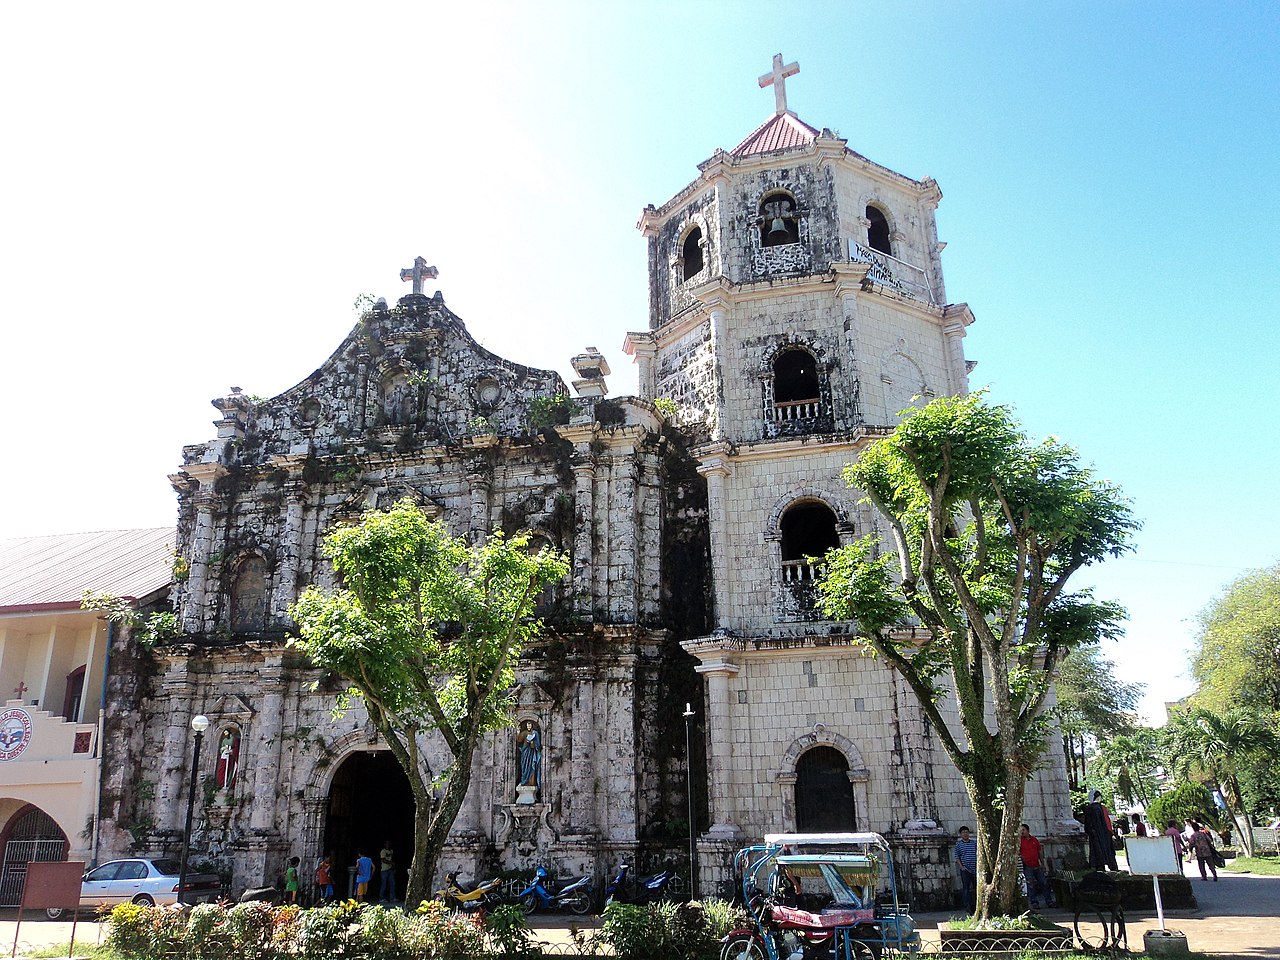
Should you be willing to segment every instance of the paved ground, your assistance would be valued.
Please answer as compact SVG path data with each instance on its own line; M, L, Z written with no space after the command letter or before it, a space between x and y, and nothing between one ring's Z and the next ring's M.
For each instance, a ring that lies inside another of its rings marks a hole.
M1184 932L1191 950L1234 958L1280 958L1280 878L1222 873L1220 882L1192 880L1199 910L1166 912L1166 928ZM49 922L36 913L24 915L19 937L19 948L68 943L71 932L70 921ZM558 944L570 941L569 917L535 916L531 920L541 939ZM1143 932L1159 927L1153 911L1151 916L1129 916L1126 921L1131 951L1141 952ZM13 949L17 911L0 911L0 954ZM938 923L951 918L949 913L918 914L916 919L926 939L935 938ZM76 942L96 943L103 932L97 923L82 922L77 925ZM581 930L598 926L598 918L586 917L572 920ZM1066 911L1047 911L1050 918L1069 926L1072 918Z

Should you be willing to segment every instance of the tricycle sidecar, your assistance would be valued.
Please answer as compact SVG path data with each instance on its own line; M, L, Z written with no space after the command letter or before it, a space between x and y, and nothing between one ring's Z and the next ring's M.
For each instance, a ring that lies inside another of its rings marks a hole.
M721 960L878 960L886 953L913 953L919 950L920 939L906 905L899 902L891 851L882 836L872 833L844 833L836 834L767 834L764 843L742 848L734 857L734 874L753 927L732 931L722 942Z

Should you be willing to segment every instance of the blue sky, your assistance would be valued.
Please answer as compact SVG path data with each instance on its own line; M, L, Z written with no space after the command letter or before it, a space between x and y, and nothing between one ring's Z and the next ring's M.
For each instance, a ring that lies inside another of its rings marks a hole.
M0 44L6 197L0 240L0 299L8 322L0 372L6 443L0 479L0 535L171 524L175 504L165 476L181 462L181 446L213 436L211 399L234 385L269 396L307 376L350 330L356 295L401 296L398 271L420 253L441 269L437 287L484 345L513 359L569 373L568 357L593 344L612 361L614 394L632 392L636 374L619 349L625 332L646 327L645 245L633 226L642 207L675 194L716 147L729 148L772 113L773 95L755 84L777 51L802 67L788 83L790 105L806 121L838 130L856 150L911 177L935 176L945 193L938 217L949 297L977 313L965 349L994 398L1014 405L1033 435L1059 434L1130 494L1146 524L1136 554L1090 576L1100 592L1130 606L1130 637L1109 651L1127 679L1148 683L1149 707L1190 691L1183 669L1193 614L1238 573L1280 559L1273 479L1277 473L1277 271L1280 17L1275 4L1087 3L690 3L384 4L344 7L229 4L212 11L172 4L26 5L6 12Z

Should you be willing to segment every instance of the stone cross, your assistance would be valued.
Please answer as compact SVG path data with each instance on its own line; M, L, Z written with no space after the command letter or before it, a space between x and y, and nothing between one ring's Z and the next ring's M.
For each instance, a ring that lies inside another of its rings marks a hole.
M772 84L775 88L776 108L776 114L781 115L788 112L785 87L785 78L798 74L799 68L797 61L784 66L782 62L782 56L779 52L773 58L772 71L759 77L759 86L763 88Z
M24 681L20 680L19 685L15 687L13 692L17 695L19 699L22 699L25 692L30 689L25 683Z
M423 257L415 257L413 268L405 268L400 271L400 277L402 281L413 281L412 294L423 294L423 280L428 279L434 279L438 277L438 269L434 266L429 266Z

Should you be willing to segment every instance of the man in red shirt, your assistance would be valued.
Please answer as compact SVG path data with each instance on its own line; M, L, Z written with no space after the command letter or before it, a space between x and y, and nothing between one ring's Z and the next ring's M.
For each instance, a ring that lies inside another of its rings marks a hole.
M1038 897L1043 896L1045 906L1055 906L1053 895L1047 877L1047 873L1044 865L1041 842L1031 834L1029 825L1023 823L1021 827L1020 852L1029 902L1032 907L1037 907Z

